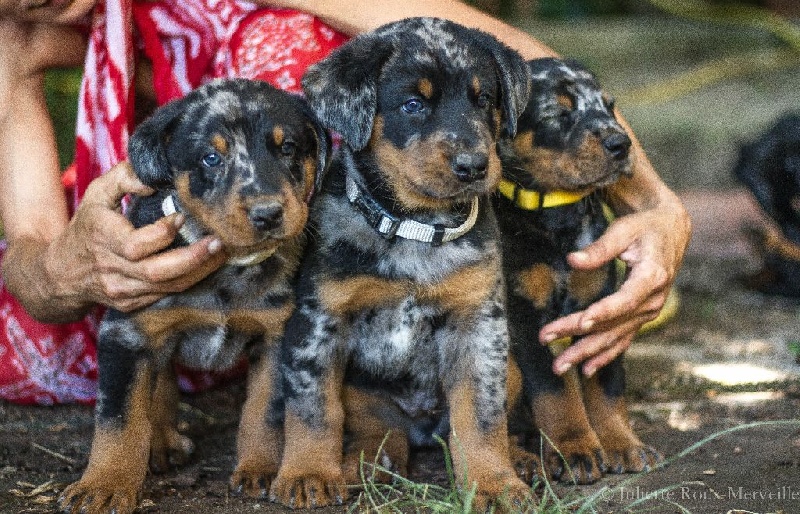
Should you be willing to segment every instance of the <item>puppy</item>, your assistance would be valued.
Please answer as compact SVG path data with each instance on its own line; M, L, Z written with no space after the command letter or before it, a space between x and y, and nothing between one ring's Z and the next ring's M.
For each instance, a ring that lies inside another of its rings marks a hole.
M289 506L303 507L341 502L345 496L342 460L344 409L342 402L343 383L347 383L351 425L370 425L379 440L392 428L391 457L403 468L408 445L403 427L430 441L436 427L452 426L450 439L456 476L476 485L479 504L507 495L512 501L526 498L529 488L516 476L509 459L505 407L507 336L497 227L488 198L502 175L495 142L503 129L513 134L529 91L529 76L523 59L489 35L439 19L415 18L392 23L350 41L308 71L302 83L310 104L325 125L342 136L342 147L310 216L315 236L298 278L298 307L288 322L284 342L286 441L282 465L272 487L272 497ZM354 452L368 439L351 444Z
M755 140L741 146L739 159L733 171L735 177L749 189L763 210L774 222L774 226L768 226L754 234L758 248L763 254L764 266L761 271L747 279L746 284L752 288L768 294L775 294L798 298L800 294L800 111L793 111L785 114Z
M95 433L88 465L81 479L65 490L60 503L65 512L115 512L119 514L133 512L147 470L148 454L155 469L166 467L171 457L183 458L192 449L191 441L177 433L175 421L178 394L171 370L172 361L205 370L226 370L246 355L252 360L248 399L244 406L238 441L238 465L231 484L251 494L259 494L279 465L282 437L277 414L266 423L275 388L280 386L276 343L293 308L293 279L301 255L308 212L307 201L326 164L329 144L326 133L302 100L263 83L238 79L212 82L165 106L137 128L129 144L129 156L140 181L158 190L153 196L134 198L127 213L136 228L177 211L187 218L175 245L184 245L212 233L221 240L230 259L225 265L184 292L167 296L148 307L128 314L109 309L100 327L98 348L99 384Z
M608 223L603 209L602 188L631 173L630 139L615 118L613 100L601 90L593 74L576 63L547 58L529 62L534 91L519 121L517 136L500 144L504 175L495 202L502 235L504 273L508 290L508 316L513 358L522 372L525 409L531 413L535 424L548 440L544 452L546 469L557 478L572 479L578 483L592 483L607 469L616 472L644 470L661 459L657 452L645 446L630 429L624 398L624 372L621 356L592 377L583 377L574 369L559 378L552 371L554 343L549 350L538 343L540 327L557 318L582 309L615 290L618 279L614 262L594 271L572 270L566 261L567 253L586 247L606 230ZM535 474L535 460L519 464L526 474ZM565 472L564 461L571 471Z

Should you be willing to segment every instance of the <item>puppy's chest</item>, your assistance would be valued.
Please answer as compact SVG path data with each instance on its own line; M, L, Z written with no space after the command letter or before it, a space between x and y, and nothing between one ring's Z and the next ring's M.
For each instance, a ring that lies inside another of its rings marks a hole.
M247 348L275 338L280 335L293 307L293 297L290 283L282 262L268 262L248 267L226 266L185 292L166 297L136 316L134 322L145 337L146 344L157 351L165 349L185 364L202 369L224 369L233 366Z
M420 304L412 295L395 305L368 309L353 318L348 341L348 349L355 366L375 375L390 379L411 376L422 382L427 382L430 378L438 376L438 353L436 341L436 332L440 325L444 323L444 318L432 306Z

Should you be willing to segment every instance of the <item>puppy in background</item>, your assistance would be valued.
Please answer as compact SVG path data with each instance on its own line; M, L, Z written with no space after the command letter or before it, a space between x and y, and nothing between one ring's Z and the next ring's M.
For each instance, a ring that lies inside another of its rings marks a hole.
M508 296L508 314L512 356L522 375L522 410L547 439L544 444L545 470L556 478L591 484L607 470L617 473L644 470L661 460L659 453L643 444L630 428L624 397L624 370L621 356L590 378L573 369L559 377L552 372L553 352L571 341L559 341L547 348L538 343L539 330L548 322L584 308L614 291L619 281L614 263L593 271L572 270L566 260L567 254L593 243L609 226L603 204L603 188L631 173L630 139L615 117L613 100L601 90L593 74L576 63L549 58L529 61L534 91L519 121L517 135L500 143L503 174L495 204L502 234L503 264ZM538 458L519 452L517 466L527 478L537 473Z
M281 384L276 343L294 306L293 281L305 239L304 235L310 195L321 178L329 151L329 139L303 100L260 82L237 79L214 81L165 106L138 127L130 140L129 155L138 178L157 192L151 196L134 198L127 212L134 226L140 227L177 212L186 218L174 245L186 245L212 233L221 240L230 259L227 264L184 292L168 295L148 307L129 313L109 309L100 326L98 347L99 385L95 430L88 466L80 480L66 488L59 502L64 512L128 514L134 510L148 466L163 470L171 460L184 461L194 445L176 429L177 385L170 366L175 361L197 369L226 370L246 356L251 360L249 385L238 436L238 464L231 481L232 489L263 496L278 466L282 449L281 410L276 408Z

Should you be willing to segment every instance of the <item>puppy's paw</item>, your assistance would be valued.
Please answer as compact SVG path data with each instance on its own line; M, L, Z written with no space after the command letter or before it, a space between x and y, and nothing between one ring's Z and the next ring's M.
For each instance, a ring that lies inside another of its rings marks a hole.
M538 455L528 451L521 447L514 444L510 444L511 462L519 478L525 482L531 484L541 477L542 469L542 462Z
M139 487L119 483L115 480L94 480L83 478L81 480L68 486L59 497L58 502L61 512L72 514L96 514L112 512L119 514L131 514L136 508L138 503Z
M347 498L347 492L341 471L327 473L318 470L314 473L291 475L281 471L272 483L270 494L271 501L280 503L293 509L322 507L332 505L342 505Z
M182 435L173 427L165 427L158 430L154 429L151 441L150 462L150 469L155 473L162 473L167 471L171 467L185 465L194 452L195 447L192 441L187 437Z
M485 480L478 483L476 492L473 502L473 512L488 512L493 506L496 512L509 513L525 512L536 504L536 497L530 487L512 473L512 472L499 474L490 480Z
M615 474L626 473L637 473L651 470L664 460L660 452L650 446L642 445L636 445L627 448L607 449L607 455L608 471Z
M231 476L229 485L231 492L235 495L244 495L255 498L264 499L268 498L271 485L277 473L277 467L268 465L266 462L241 462L236 468Z

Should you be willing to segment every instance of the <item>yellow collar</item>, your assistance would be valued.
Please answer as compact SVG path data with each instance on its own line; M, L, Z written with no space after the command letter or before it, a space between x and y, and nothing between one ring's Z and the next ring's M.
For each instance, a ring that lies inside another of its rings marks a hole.
M541 208L547 208L561 206L575 203L579 201L589 194L589 192L554 191L546 193L540 193L536 191L525 189L506 179L501 179L498 189L501 194L513 202L518 207L525 210L537 210Z

